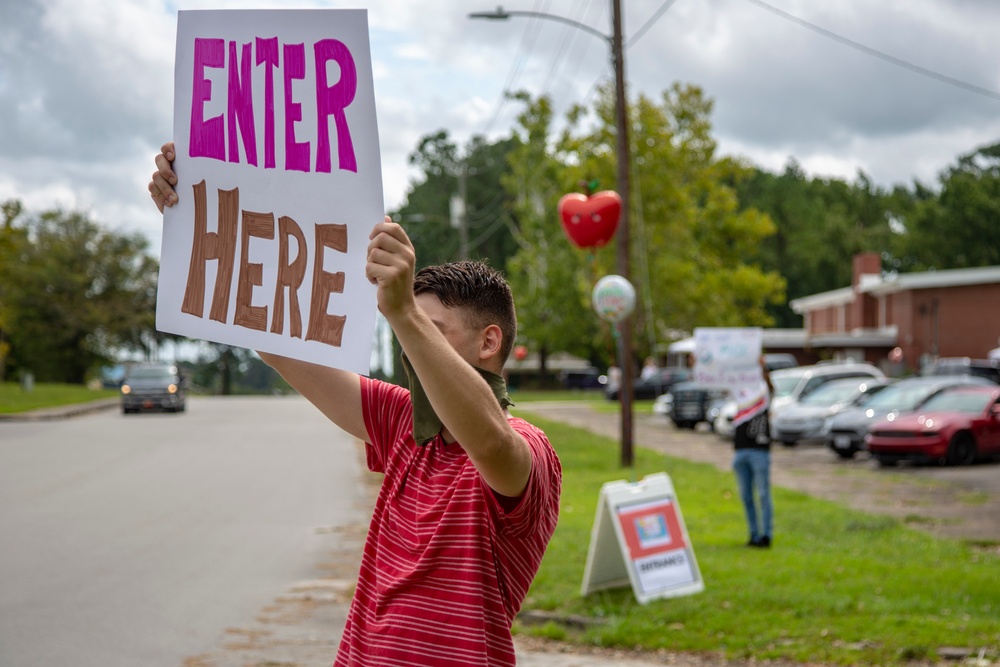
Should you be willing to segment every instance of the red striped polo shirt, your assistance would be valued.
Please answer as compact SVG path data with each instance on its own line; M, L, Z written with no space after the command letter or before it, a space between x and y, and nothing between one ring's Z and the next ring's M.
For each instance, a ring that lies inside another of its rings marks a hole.
M510 628L532 581L557 522L561 475L560 461L543 432L519 418L508 420L531 448L532 470L528 485L515 506L507 512L483 480L459 444L446 444L441 437L420 448L412 438L412 414L408 390L386 383L362 377L362 406L370 441L365 449L370 470L385 473L367 537L357 586L334 666L395 667L502 667L516 664Z

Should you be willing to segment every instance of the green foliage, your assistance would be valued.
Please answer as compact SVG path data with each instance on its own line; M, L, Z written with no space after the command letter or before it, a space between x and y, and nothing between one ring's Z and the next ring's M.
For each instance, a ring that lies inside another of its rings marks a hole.
M473 137L462 152L450 139L445 130L423 137L409 158L410 164L422 170L422 177L412 184L405 204L391 214L406 230L416 250L417 268L454 261L460 258L459 231L451 226L450 199L460 191L459 177L464 170L468 224L468 257L483 260L498 268L503 268L515 247L509 229L513 226L508 199L499 185L499 179L506 165L506 156L511 147L509 139L491 143L480 137Z
M925 269L965 268L1000 264L1000 237L997 233L997 221L1000 217L1000 144L994 144L959 157L957 164L942 173L940 194L936 197L921 196L919 188L910 215L901 220L906 230L901 244L900 261L904 266Z
M153 331L157 262L145 252L148 244L140 234L126 235L110 232L91 220L85 213L51 210L32 217L23 216L19 202L7 202L3 208L5 217L0 246L0 325L10 346L9 365L34 373L38 380L83 384L89 371L110 360L116 350L145 350Z
M703 326L766 326L773 322L767 306L783 302L785 284L779 272L760 268L757 249L775 230L770 218L756 210L741 207L736 192L728 183L744 178L749 169L731 160L716 160L710 121L711 104L697 87L674 86L658 102L641 95L630 108L634 165L631 225L633 280L640 302L633 322L637 332L654 331L657 340L669 340L673 331ZM576 249L565 239L558 222L557 199L582 183L600 182L600 189L615 189L616 173L614 106L610 88L603 91L591 115L581 107L570 112L568 128L553 139L550 101L517 96L525 106L517 127L518 146L511 155L511 172L502 184L515 196L515 208L520 224L519 251L509 262L524 336L541 349L565 350L609 363L614 354L607 328L600 325L589 304L591 286L602 276L616 271L613 247L592 252ZM651 354L649 337L637 334L637 357Z
M997 622L1000 581L995 577L1000 558L994 550L981 550L954 540L937 539L908 528L895 519L858 512L780 488L773 490L779 529L775 546L768 550L748 550L744 545L746 528L734 476L713 466L675 459L639 447L636 453L636 470L608 471L617 461L615 442L575 428L532 418L548 435L560 455L564 472L559 524L524 607L606 621L583 632L567 631L568 640L592 645L719 654L729 658L868 665L901 664L915 657L933 658L941 646L995 647L1000 641ZM580 590L600 486L609 480L638 478L665 470L672 478L707 589L700 594L638 604L629 588L600 592L582 599Z
M850 285L853 255L870 250L890 254L895 240L889 221L899 215L901 201L876 186L862 173L853 185L838 179L808 179L796 162L791 160L782 174L777 175L754 169L734 182L742 205L766 212L775 223L776 233L763 241L759 254L762 264L783 275L788 286L788 298L792 299ZM800 318L780 300L769 304L769 311L779 326L801 326Z

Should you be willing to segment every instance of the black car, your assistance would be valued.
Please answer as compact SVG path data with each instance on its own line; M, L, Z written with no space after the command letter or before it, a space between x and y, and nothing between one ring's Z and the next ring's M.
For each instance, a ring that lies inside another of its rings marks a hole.
M713 404L726 395L727 391L723 389L703 387L695 382L680 382L671 388L672 402L669 416L677 428L692 429L700 422L707 421L711 424L717 414L713 416L710 412Z
M688 380L692 377L690 369L681 368L658 369L655 375L647 378L639 378L633 382L633 396L635 400L651 400L669 391L676 383ZM619 396L619 387L608 385L605 392L608 399L617 400Z
M939 359L923 371L922 375L934 377L964 375L982 377L1000 385L1000 360L990 359L949 358Z
M127 414L144 410L163 410L171 412L183 412L186 407L185 391L186 387L186 380L177 365L153 363L155 364L137 364L128 369L121 386L122 412Z

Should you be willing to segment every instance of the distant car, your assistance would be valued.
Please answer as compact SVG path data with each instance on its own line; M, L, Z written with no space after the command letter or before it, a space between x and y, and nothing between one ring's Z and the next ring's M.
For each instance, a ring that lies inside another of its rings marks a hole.
M893 465L899 461L940 462L952 465L970 465L979 458L1000 455L1000 387L976 386L963 386L946 389L930 399L915 413L873 424L865 438L866 445L872 456L882 465Z
M794 355L787 353L767 353L763 355L764 361L764 365L769 372L782 369L798 367L799 364Z
M635 400L651 400L669 391L677 383L691 379L691 370L684 368L662 368L653 377L636 379L633 383L633 396ZM606 386L605 395L610 400L618 400L619 392L619 387L610 385Z
M934 377L941 376L970 375L985 378L1000 385L1000 360L994 359L977 359L948 357L939 359L923 371L922 375Z
M586 389L599 388L603 386L602 377L603 377L598 369L593 367L582 369L564 370L559 372L559 379L563 387L567 389Z
M865 377L881 379L885 378L884 373L874 365L866 363L847 362L843 363L826 363L780 370L770 373L770 379L774 389L771 402L770 413L772 418L776 417L785 406L798 401L827 382L844 378Z
M865 377L856 377L830 381L808 394L796 403L789 404L771 420L772 438L786 446L794 446L800 441L825 440L824 424L826 420L842 410L862 403L889 384L890 380Z
M186 407L186 381L179 368L172 364L136 364L127 370L121 386L122 412L126 414L147 410L159 409L171 412L183 412Z
M865 447L864 438L870 426L882 420L894 420L902 416L920 410L927 401L946 389L963 385L995 386L987 380L971 376L955 376L951 377L914 377L900 380L881 391L863 405L844 410L827 420L825 427L827 431L826 443L840 458L849 459Z
M733 421L738 411L738 405L736 401L730 397L724 400L722 404L717 409L717 415L713 423L713 431L719 436L723 438L731 438L734 432Z
M699 423L703 421L711 421L709 410L713 402L726 394L725 390L719 389L707 388L694 382L680 382L673 386L669 395L670 410L668 415L676 427L683 429L693 429ZM662 396L656 400L667 402L666 396Z

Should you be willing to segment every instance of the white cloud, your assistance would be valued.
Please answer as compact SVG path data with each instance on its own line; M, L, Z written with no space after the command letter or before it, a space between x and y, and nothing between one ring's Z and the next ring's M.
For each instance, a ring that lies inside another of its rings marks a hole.
M918 74L828 38L744 0L678 0L626 54L630 93L656 96L675 81L697 83L715 103L714 124L721 151L744 156L767 168L780 169L793 157L810 173L853 178L861 168L880 184L933 182L960 155L1000 137L1000 101ZM142 231L158 248L159 218L145 190L154 152L170 134L176 9L282 7L278 2L223 0L209 3L192 0L23 0L0 2L0 198L19 197L31 208L81 206L110 227ZM302 0L301 7L368 7L387 208L399 206L414 175L406 160L421 136L444 128L459 142L488 129L493 138L509 132L518 105L501 101L504 88L552 95L558 112L586 99L596 82L609 77L608 47L593 36L557 23L517 17L505 22L468 20L468 11L492 11L496 3L367 1ZM1000 3L984 0L908 0L817 2L809 0L766 0L770 5L847 38L919 67L1000 92L1000 40L995 39ZM550 0L546 3L520 3L609 31L607 1ZM633 0L625 4L625 36L634 35L663 4L661 0Z

